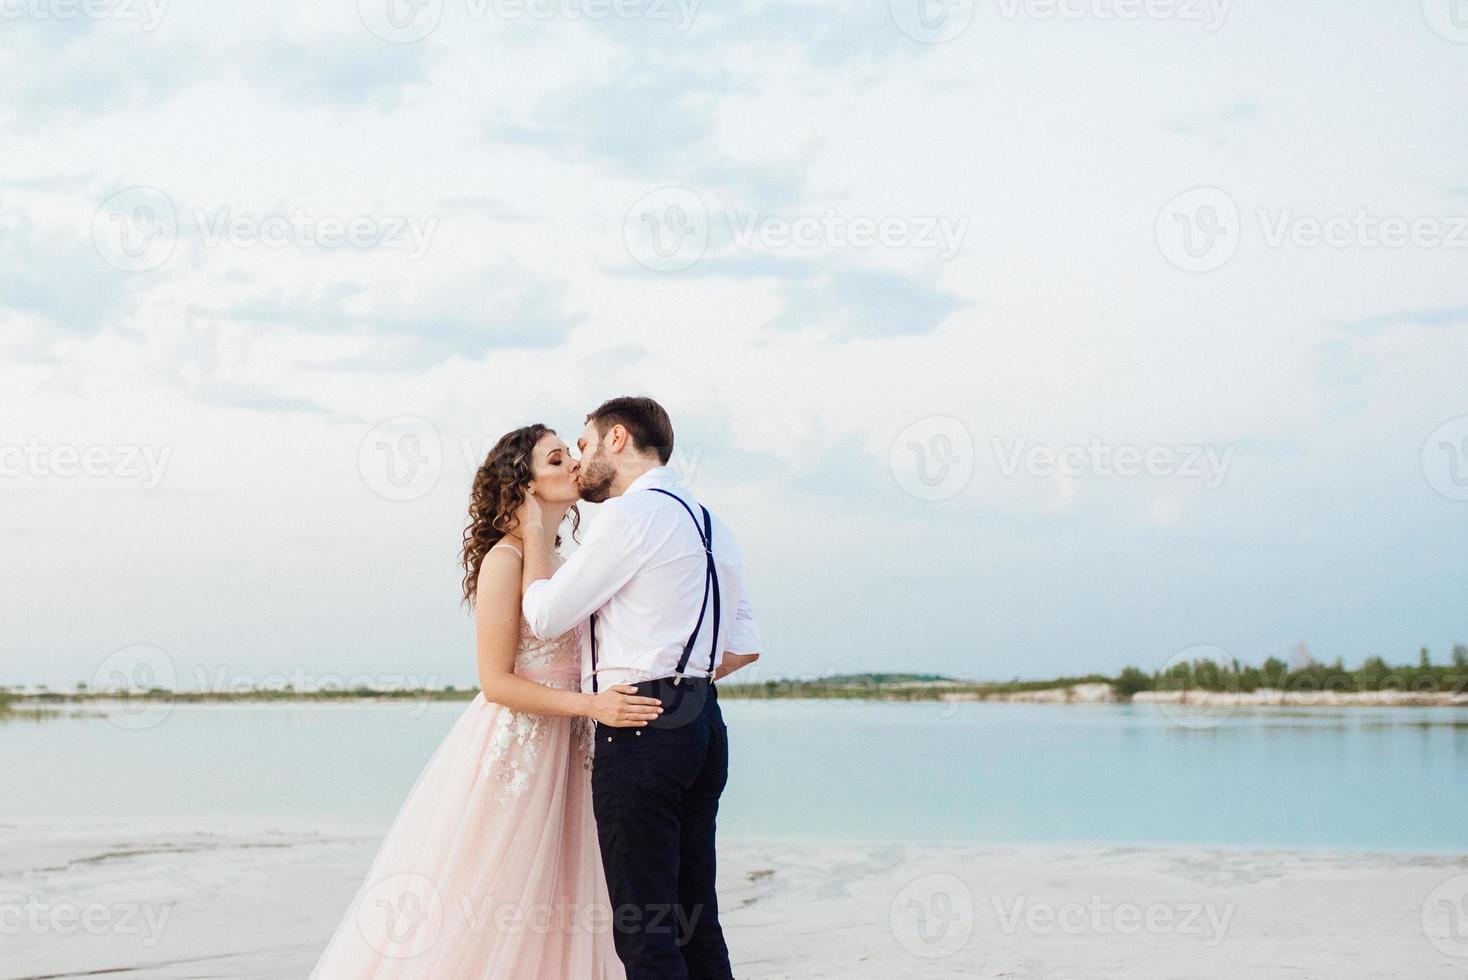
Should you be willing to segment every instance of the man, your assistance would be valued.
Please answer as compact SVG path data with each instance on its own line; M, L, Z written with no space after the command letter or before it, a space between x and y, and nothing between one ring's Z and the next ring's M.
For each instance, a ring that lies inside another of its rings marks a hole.
M715 817L727 776L727 736L713 681L758 658L762 646L745 592L740 552L726 527L702 508L669 466L674 432L666 411L651 398L625 397L609 400L590 414L578 443L582 454L579 482L581 499L602 504L586 540L552 576L553 534L531 519L523 530L525 547L523 612L534 634L552 638L589 617L583 651L583 690L595 692L613 684L634 684L641 695L660 699L664 714L643 728L596 725L592 801L612 906L615 944L630 980L733 980L728 953L718 917L716 892Z

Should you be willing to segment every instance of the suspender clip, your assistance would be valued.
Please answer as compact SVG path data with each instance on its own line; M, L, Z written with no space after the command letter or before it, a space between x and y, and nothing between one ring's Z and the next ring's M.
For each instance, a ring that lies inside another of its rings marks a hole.
M683 676L681 672L675 671L673 679L673 686L678 686Z

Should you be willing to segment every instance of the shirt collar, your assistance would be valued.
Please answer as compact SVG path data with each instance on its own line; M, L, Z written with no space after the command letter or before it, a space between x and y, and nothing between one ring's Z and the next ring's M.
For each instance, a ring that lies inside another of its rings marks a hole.
M640 476L627 487L625 494L653 487L671 488L677 485L677 477L671 466L663 465L651 469Z

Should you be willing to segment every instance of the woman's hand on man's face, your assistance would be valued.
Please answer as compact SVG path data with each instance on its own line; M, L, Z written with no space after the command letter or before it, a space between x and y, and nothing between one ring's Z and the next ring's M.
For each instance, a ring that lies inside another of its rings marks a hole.
M515 515L517 523L516 528L523 537L532 534L538 534L543 530L544 518L544 511L533 489L527 489L525 497L521 504L516 508Z

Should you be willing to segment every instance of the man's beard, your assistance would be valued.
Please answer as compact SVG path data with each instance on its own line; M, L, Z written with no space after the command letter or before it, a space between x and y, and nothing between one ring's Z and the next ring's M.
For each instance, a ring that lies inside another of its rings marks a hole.
M579 481L579 492L581 499L593 503L601 503L608 499L616 471L605 453L599 449L590 459L584 462Z

